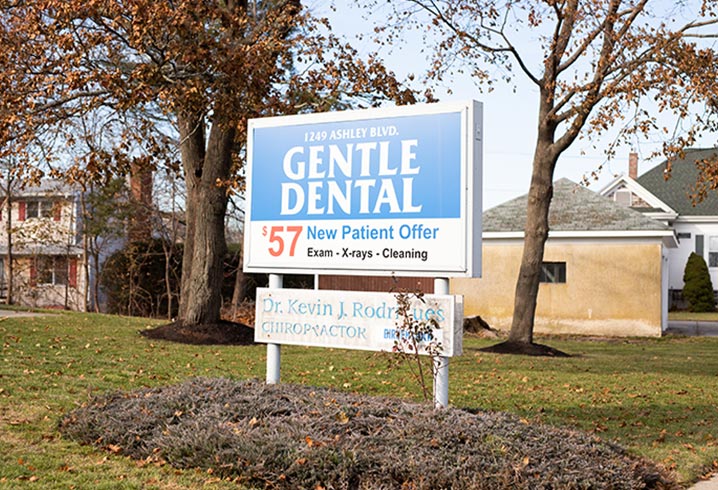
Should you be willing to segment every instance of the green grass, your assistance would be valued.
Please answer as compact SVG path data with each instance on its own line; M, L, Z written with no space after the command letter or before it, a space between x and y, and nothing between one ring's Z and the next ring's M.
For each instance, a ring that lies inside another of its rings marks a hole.
M210 488L238 488L236 483L218 480L206 472L184 471L140 462L83 447L60 437L55 427L60 416L97 393L176 383L193 376L223 376L241 379L265 377L265 346L239 347L193 346L149 341L136 333L152 323L148 320L100 315L63 313L58 315L0 320L0 488L143 488L153 489L192 488L211 483ZM621 341L588 341L560 338L543 338L539 340L574 355L568 359L492 355L477 351L490 341L467 338L463 356L450 360L450 402L455 406L510 411L530 421L580 428L620 444L632 451L676 469L682 481L692 481L718 463L718 338L674 338ZM363 393L418 398L420 391L403 366L397 366L384 354L284 346L282 350L282 381L332 387Z
M676 311L668 313L669 320L682 321L718 321L718 312L707 312L697 313L686 311Z

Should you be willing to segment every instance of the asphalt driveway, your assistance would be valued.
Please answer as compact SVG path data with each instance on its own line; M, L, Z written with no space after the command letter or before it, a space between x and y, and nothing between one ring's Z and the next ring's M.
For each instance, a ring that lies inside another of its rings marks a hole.
M709 336L711 337L718 336L718 322L696 321L669 321L665 334L671 334L693 336Z

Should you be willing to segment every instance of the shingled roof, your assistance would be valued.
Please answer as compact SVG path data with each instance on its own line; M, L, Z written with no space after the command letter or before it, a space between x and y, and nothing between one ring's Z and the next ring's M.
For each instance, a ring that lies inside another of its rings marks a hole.
M554 231L666 231L671 230L667 226L640 213L597 194L567 179L564 178L554 182L554 194L549 215L549 230ZM523 231L525 224L528 197L524 195L488 210L482 214L484 232L512 232Z
M79 191L79 187L68 184L56 179L45 178L37 185L28 185L23 188L16 189L13 193L15 198L21 197L25 198L40 197L44 197L71 196ZM0 195L4 195L1 189L0 191Z
M708 149L690 149L685 151L685 157L680 160L673 161L670 177L666 180L665 171L667 162L662 163L637 178L637 182L647 190L669 206L680 215L705 216L718 215L718 192L709 191L702 202L694 204L690 196L694 190L699 174L695 162L710 159L718 159L718 148Z

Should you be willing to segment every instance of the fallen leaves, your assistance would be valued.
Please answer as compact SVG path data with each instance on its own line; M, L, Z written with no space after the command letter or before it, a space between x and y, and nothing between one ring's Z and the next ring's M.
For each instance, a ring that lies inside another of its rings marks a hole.
M109 444L105 447L112 453L117 454L121 452L122 448L118 445L113 444Z
M39 477L34 473L38 470L34 466L27 461L20 457L17 461L18 465L22 467L26 470L32 474L24 474L17 477L17 480L24 481L35 482L39 480Z
M26 475L22 475L18 477L17 480L24 481L35 482L39 480L39 477L35 475L28 476Z
M341 411L336 415L335 419L341 424L345 424L349 423L350 419L348 415L343 411Z
M305 441L308 447L312 448L313 447L317 448L325 445L325 443L312 439L310 436L305 436Z

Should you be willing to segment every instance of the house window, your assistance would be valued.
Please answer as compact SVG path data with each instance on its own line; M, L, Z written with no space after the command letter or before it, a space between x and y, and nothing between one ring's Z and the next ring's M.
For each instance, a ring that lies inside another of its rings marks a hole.
M718 236L709 236L709 267L718 267Z
M696 235L695 238L695 253L700 256L704 258L704 235Z
M691 233L678 233L677 232L676 237L680 243L681 239L682 240L691 238Z
M566 283L566 262L544 262L541 267L540 280L541 283Z
M56 256L42 256L36 258L36 280L37 284L63 285L67 285L68 279L68 262L66 257Z
M26 204L26 210L25 217L28 218L35 218L39 217L39 201L28 201Z
M56 216L56 204L51 201L44 200L26 201L26 211L25 218L50 218Z

